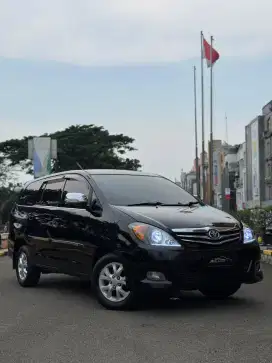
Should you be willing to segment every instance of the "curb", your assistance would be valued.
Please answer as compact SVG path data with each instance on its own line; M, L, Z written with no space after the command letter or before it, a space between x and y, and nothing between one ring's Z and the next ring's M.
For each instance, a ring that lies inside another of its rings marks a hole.
M262 262L264 262L272 265L272 250L262 250L261 253L261 258Z
M0 257L6 256L8 253L8 249L1 249L0 252Z

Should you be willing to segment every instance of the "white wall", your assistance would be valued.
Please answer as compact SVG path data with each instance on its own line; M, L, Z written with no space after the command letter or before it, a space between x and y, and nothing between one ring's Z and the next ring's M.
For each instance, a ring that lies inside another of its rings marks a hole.
M239 164L238 171L239 169L239 185L236 190L236 199L237 209L240 210L244 209L246 206L245 207L246 199L246 170L245 165L246 167L245 160L246 146L244 142L240 147L237 152L237 157L236 159Z

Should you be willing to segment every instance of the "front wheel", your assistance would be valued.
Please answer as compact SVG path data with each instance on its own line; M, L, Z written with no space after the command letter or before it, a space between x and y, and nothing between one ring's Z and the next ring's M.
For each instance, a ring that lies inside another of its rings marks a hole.
M31 264L30 259L30 255L29 248L26 246L22 246L19 250L17 255L16 262L16 271L17 279L19 283L22 287L31 287L35 286L39 283L41 272L37 267Z
M217 300L221 300L226 299L233 295L240 289L241 285L242 284L239 283L235 284L225 285L209 287L201 288L199 291L205 296L210 299Z
M136 290L131 283L129 284L125 263L122 258L111 254L103 257L96 263L93 272L92 284L96 291L96 295L98 300L105 308L115 310L125 310L133 307L136 297Z

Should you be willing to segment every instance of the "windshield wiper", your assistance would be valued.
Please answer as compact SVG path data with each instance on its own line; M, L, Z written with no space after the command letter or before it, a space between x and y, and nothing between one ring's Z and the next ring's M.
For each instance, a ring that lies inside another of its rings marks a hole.
M188 206L188 203L184 204L180 203L181 202L175 203L165 203L157 201L155 202L146 202L130 204L126 205L128 206ZM189 202L195 204L199 202Z
M189 207L193 205L199 204L199 201L192 202L191 200L191 202L183 203L179 203L180 206L189 206Z
M157 206L166 205L163 203L158 201L156 202L143 202L139 203L129 204L126 206Z

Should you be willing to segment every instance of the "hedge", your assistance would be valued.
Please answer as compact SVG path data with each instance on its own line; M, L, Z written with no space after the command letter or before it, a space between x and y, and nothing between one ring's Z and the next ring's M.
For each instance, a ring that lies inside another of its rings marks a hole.
M272 205L271 207L261 208L248 209L237 211L234 213L236 218L238 219L251 228L255 233L256 234L263 236L266 232L266 231L270 226L272 230Z

